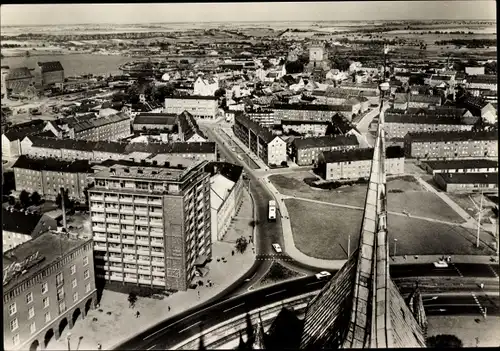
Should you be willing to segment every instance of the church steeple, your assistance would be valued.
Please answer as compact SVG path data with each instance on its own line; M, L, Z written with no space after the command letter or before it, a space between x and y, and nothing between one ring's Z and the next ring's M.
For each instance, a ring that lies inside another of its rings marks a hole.
M254 341L252 345L252 349L257 350L261 350L265 349L265 341L264 343L265 333L260 313L259 311L259 320L257 325L255 329L255 332Z

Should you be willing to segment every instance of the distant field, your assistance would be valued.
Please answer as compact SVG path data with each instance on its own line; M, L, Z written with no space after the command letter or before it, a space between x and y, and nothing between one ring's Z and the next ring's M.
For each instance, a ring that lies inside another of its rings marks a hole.
M351 235L351 251L358 246L362 217L362 211L335 207L329 205L317 204L288 198L285 202L290 216L295 246L306 255L322 259L346 259L348 235ZM483 244L478 251L475 247L475 234L474 230L416 219L403 216L389 215L388 219L390 251L392 256L394 248L394 238L398 238L397 247L397 255L412 255L457 254L486 255L494 253L491 249L485 249ZM488 243L493 239L492 235L483 232L482 236Z
M389 211L397 212L408 211L411 215L458 223L463 222L462 218L451 208L433 193L423 190L413 177L399 177L395 178L389 178L387 183L388 197L388 207ZM281 175L272 175L269 178L281 193L285 195L301 197L319 201L363 207L366 196L367 185L359 185L347 186L334 190L323 190L310 187L302 180L307 177L312 177L311 173L307 172L298 172L293 174Z

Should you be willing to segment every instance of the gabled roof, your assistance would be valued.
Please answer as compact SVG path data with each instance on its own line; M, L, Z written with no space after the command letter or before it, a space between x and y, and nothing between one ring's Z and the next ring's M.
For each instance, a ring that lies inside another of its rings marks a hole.
M343 135L334 137L330 136L318 137L300 138L294 139L293 143L296 148L297 149L316 148L320 147L343 146L358 146L359 144L356 136L352 135L344 136Z
M90 165L88 160L76 160L71 162L59 160L52 158L33 158L22 154L11 168L16 168L36 170L41 171L41 170L58 172L77 173L92 173L92 169Z
M493 173L439 173L439 175L446 183L450 184L493 184L498 185L498 172Z
M494 131L490 132L459 131L452 132L431 132L409 133L405 136L413 142L432 142L455 141L479 140L492 141L498 141L498 133Z
M252 120L245 114L236 114L235 117L235 122L241 123L242 125L251 130L260 137L267 143L269 143L277 137L277 136L273 135L271 131Z
M175 124L177 120L177 114L153 113L139 113L134 119L133 124L153 124L160 125L171 126Z
M3 231L7 231L17 233L28 235L32 235L34 230L43 216L40 214L31 214L27 215L23 212L10 212L3 208L2 211L2 227Z
M20 67L18 68L14 68L10 70L6 77L6 81L11 80L19 79L32 78L32 75L30 70L26 67Z
M45 121L38 119L34 120L20 124L15 125L9 128L4 134L10 141L18 140L22 140L26 136L32 135L43 132L42 131L45 125Z
M220 207L224 202L233 187L234 187L235 183L220 174L215 174L217 175L212 176L210 180L211 190L210 200L212 209L219 210Z
M206 139L204 135L199 128L197 123L194 117L187 111L183 111L182 113L178 115L177 122L179 129L184 135L184 140L189 140L192 136L196 134Z
M457 160L435 161L423 161L427 166L434 170L460 169L465 169L488 168L498 168L498 161L483 159L465 159L463 160Z
M62 65L59 61L52 61L50 62L38 62L38 65L41 69L42 73L45 73L59 71L64 71L64 69Z
M226 162L217 162L209 162L205 167L205 171L213 175L219 173L228 179L235 183L238 182L243 172L243 167L241 166Z
M341 162L370 160L373 158L374 148L361 148L359 149L353 149L337 151L329 151L323 152L324 161L327 163ZM399 146L390 146L386 148L386 158L390 159L393 158L400 158L404 157L404 149Z

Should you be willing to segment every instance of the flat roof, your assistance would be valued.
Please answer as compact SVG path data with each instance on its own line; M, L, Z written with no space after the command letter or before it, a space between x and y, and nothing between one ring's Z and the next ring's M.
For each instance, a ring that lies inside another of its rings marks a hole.
M32 240L26 242L4 253L3 258L3 267L4 269L13 263L20 263L30 256L38 252L39 259L42 258L40 262L28 268L26 273L14 276L3 286L4 293L13 288L19 283L41 270L49 266L57 261L61 258L61 252L63 257L78 247L79 247L92 240L72 237L62 233L56 234L49 232L42 235Z
M97 170L93 176L95 178L106 178L150 180L163 181L180 181L188 169L181 169L161 166L130 164L125 164L117 162L112 165L109 165L104 168L96 166Z
M437 174L447 183L454 184L494 184L498 185L498 172L493 173L441 173Z
M491 168L498 167L498 162L493 160L481 159L466 159L464 160L458 160L436 161L427 161L423 162L433 169L454 169L467 168L465 169L472 168Z

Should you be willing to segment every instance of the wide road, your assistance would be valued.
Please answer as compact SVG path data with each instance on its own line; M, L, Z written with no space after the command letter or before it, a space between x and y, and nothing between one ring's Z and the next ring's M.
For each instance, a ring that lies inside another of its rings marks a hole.
M214 303L208 306L188 311L169 319L116 347L116 350L133 350L137 349L146 350L165 350L200 332L201 328L206 329L219 323L257 308L265 304L281 301L287 298L306 293L320 290L328 281L328 279L319 280L311 276L279 284L229 299ZM481 290L477 291L474 295L467 286L463 291L436 295L426 295L424 290L422 291L424 295L423 299L426 310L429 315L475 315L480 316L486 307L487 315L500 315L500 300L498 296L498 285L491 285L488 289L497 292L495 297L485 295ZM446 292L447 287L443 286L442 292ZM410 291L402 291L403 294Z

